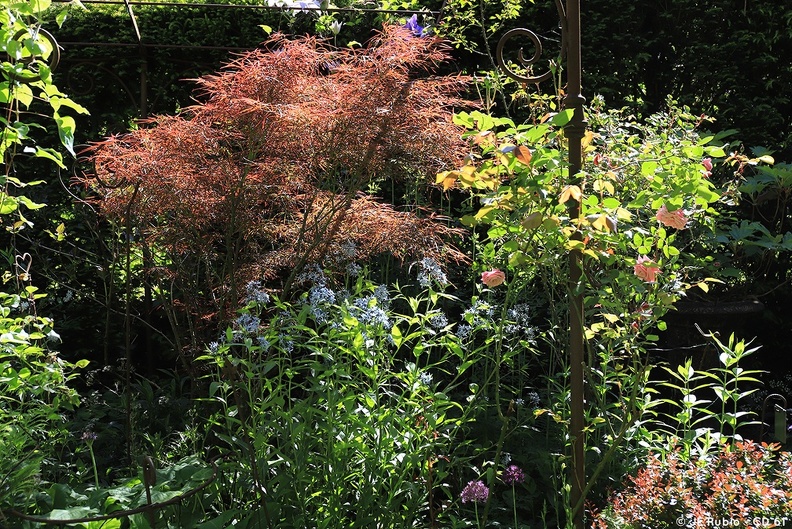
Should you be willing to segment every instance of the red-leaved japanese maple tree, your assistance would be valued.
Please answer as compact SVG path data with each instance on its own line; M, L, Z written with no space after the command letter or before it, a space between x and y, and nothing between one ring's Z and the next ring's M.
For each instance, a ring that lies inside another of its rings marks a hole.
M198 80L201 102L178 115L154 117L137 130L97 143L87 152L96 169L82 181L96 193L101 213L135 236L132 244L140 245L145 255L151 256L148 273L161 295L166 292L173 317L188 318L192 330L196 321L222 321L236 305L247 281L264 278L268 287L288 297L302 268L313 262L331 270L387 252L401 260L431 257L440 262L464 258L447 242L452 230L440 222L395 209L361 192L374 180L403 178L409 175L431 175L460 163L466 149L459 130L452 122L452 111L466 82L462 77L433 75L438 64L448 59L447 48L438 38L418 38L404 28L387 26L363 49L337 49L309 36L291 40L280 34L269 40L266 48L242 55L217 74ZM192 346L200 344L193 331Z

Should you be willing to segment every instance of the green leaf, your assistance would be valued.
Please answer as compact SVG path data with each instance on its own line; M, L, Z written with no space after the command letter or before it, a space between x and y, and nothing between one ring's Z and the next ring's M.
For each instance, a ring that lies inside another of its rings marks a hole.
M23 105L28 108L32 102L34 98L33 93L31 87L26 84L19 84L13 93L13 97Z
M0 215L5 215L13 212L18 209L18 202L16 198L5 194L0 194Z
M554 115L550 120L550 124L557 127L562 127L568 124L571 120L574 114L574 109L566 109Z
M232 525L230 522L235 518L241 517L244 513L234 510L224 512L214 519L202 523L196 526L196 529L224 529L228 527L238 527L238 525Z
M18 198L19 202L26 206L28 209L33 210L39 209L45 206L47 204L33 202L31 199L25 196L19 196Z
M29 0L32 9L34 13L40 13L48 9L51 5L51 0Z
M709 146L704 148L706 155L716 158L721 158L726 156L726 154L722 147Z
M54 150L49 148L36 147L35 157L45 158L50 160L57 164L60 168L65 169L66 167L63 162L61 154Z
M62 106L63 107L71 108L81 114L89 114L89 111L84 107L68 98L55 95L50 97L49 102L54 111L58 112Z
M641 174L644 176L652 176L654 175L658 165L656 161L647 161L642 163L641 168Z
M400 330L397 325L394 325L391 330L391 337L393 338L394 344L397 348L400 347L400 346L403 341L403 336Z
M82 518L97 514L94 510L88 507L75 507L67 509L53 509L46 518L54 520L68 520L78 518Z
M63 24L67 18L70 12L66 9L64 9L57 13L55 20L59 28L62 27Z
M58 126L58 130L61 141L64 146L69 152L71 155L77 157L73 149L74 137L74 132L76 128L76 124L73 118L69 116L61 116L56 112L53 116Z
M10 102L12 97L11 90L8 80L3 82L0 82L0 103L4 104Z
M716 201L720 198L720 194L714 191L708 186L706 184L699 186L696 190L696 202L701 205L705 205Z

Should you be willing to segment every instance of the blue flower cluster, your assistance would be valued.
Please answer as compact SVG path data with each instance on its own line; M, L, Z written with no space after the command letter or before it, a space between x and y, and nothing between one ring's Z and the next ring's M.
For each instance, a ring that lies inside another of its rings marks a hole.
M417 278L421 286L427 288L435 284L444 287L448 286L449 282L446 275L438 263L434 260L430 258L423 258L422 260L417 262L419 269Z
M270 301L270 297L264 288L260 281L250 281L246 286L246 303L254 302L258 304L265 304Z

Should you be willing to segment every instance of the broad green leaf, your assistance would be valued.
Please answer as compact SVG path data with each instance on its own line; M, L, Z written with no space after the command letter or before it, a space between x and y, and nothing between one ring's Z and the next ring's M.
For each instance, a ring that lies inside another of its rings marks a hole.
M690 158L696 159L703 157L704 153L704 147L696 145L696 146L683 147L683 153Z
M28 209L33 210L39 209L47 205L42 203L37 203L33 201L29 198L25 196L19 196L18 198L19 202L26 206Z
M711 146L704 148L706 155L716 158L722 158L726 156L726 154L722 147Z
M29 0L32 9L34 13L40 13L48 9L51 5L51 0Z
M63 107L71 108L81 114L89 114L89 112L86 108L70 99L65 97L61 97L56 95L57 96L51 96L49 101L51 106L55 112L59 112L60 108Z
M403 341L403 336L400 330L397 325L394 325L391 330L391 337L393 338L394 344L397 348L400 347L400 346Z
M67 18L69 14L69 12L67 9L63 9L57 13L55 20L59 28L62 27L63 24Z
M654 176L656 170L658 165L656 161L647 161L642 163L641 168L641 174L644 176Z
M46 517L53 520L67 520L86 517L97 514L94 510L88 507L72 507L74 508L62 509L53 509Z
M473 119L469 113L463 111L453 115L453 123L456 125L463 126L467 128L472 128L473 123Z
M0 103L4 104L10 102L12 97L11 90L8 80L3 82L0 82Z
M568 124L571 120L574 114L574 109L566 109L554 115L550 120L550 124L557 127L562 127Z
M16 198L5 194L0 193L0 215L5 215L13 212L18 209L18 202Z
M58 126L59 135L62 143L72 156L76 156L76 155L73 149L74 137L74 132L76 128L76 124L74 120L71 116L61 116L56 112L53 116Z
M17 61L22 58L22 54L23 44L16 40L12 39L6 43L6 52L9 57L15 61Z
M33 101L34 97L31 87L26 84L19 84L13 92L13 97L26 107L29 107Z
M89 522L85 522L80 525L86 529L121 529L121 519L109 519L111 520L106 520Z
M45 158L50 160L57 164L60 168L65 169L66 167L63 162L61 154L56 151L48 148L36 147L35 157Z

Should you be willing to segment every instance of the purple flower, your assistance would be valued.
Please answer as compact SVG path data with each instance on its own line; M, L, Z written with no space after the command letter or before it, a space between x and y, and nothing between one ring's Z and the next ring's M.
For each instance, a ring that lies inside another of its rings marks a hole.
M509 485L513 485L518 483L522 483L525 479L525 475L522 469L521 469L516 465L510 465L504 472L502 478L505 484Z
M88 442L86 443L91 443L97 439L98 438L97 434L91 431L84 431L81 437L81 440Z
M413 14L411 18L407 21L404 27L412 32L414 36L418 37L422 37L425 35L426 29L425 27L418 24L417 18L417 14Z
M460 496L462 503L474 502L475 503L486 503L489 495L489 488L480 480L478 481L470 481L462 491Z

